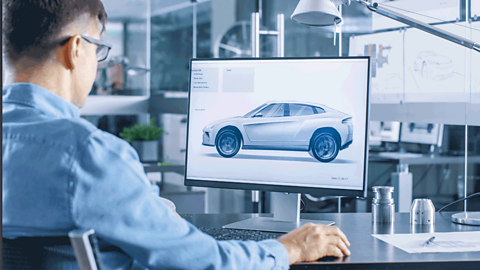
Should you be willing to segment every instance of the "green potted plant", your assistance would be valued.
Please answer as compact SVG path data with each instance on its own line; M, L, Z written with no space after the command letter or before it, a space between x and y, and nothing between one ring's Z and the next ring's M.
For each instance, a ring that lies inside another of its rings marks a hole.
M141 161L146 162L158 161L159 143L159 136L163 133L163 129L159 127L154 124L156 118L152 118L149 125L141 124L136 124L132 127L126 128L118 135L125 140L130 143L137 152Z

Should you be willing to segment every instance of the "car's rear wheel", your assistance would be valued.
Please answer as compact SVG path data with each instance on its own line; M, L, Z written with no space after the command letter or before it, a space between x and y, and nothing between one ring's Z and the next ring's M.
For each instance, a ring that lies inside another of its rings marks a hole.
M311 156L315 158L321 162L330 162L334 160L337 156L339 152L340 147L339 146L339 141L335 135L330 132L321 132L318 134L316 134L311 143L309 152Z
M239 135L234 130L230 129L224 129L226 130L221 130L217 136L216 143L216 147L217 151L222 157L229 158L234 156L239 152L241 145L241 139Z

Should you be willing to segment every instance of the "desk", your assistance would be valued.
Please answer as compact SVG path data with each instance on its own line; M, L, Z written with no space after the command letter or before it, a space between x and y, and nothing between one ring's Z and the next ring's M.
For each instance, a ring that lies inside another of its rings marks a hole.
M396 206L396 211L408 213L412 202L413 186L413 178L411 173L409 173L409 165L430 165L453 164L465 164L465 157L461 156L422 155L412 156L407 153L388 153L369 153L369 162L374 163L389 163L398 164L396 172L392 173L391 176L392 181L391 184L395 187L394 198ZM468 163L479 164L480 162L480 156L468 156Z
M393 226L378 225L374 227L371 221L371 213L329 213L327 214L302 214L301 217L305 219L320 219L333 220L336 224L346 235L351 243L350 249L353 255L342 259L328 260L311 263L303 263L292 266L291 269L426 269L480 269L480 252L450 253L434 253L412 254L407 253L371 236L372 233L387 233L392 230L396 233L412 233L412 228L409 222L409 213L396 213L396 220ZM194 214L181 216L198 227L214 227L221 228L222 225L257 216L273 216L269 214ZM460 225L452 223L450 217L454 212L446 212L441 214L436 213L436 223L434 227L434 232L476 231L480 231L480 226L472 226Z
M169 172L175 172L182 175L185 173L185 166L183 165L164 165L158 166L157 164L153 163L143 163L144 169L144 170L146 173L151 172L162 172L160 173Z
M163 189L164 179L164 173L169 172L174 172L184 176L185 172L185 166L183 165L157 165L157 162L153 162L147 163L146 162L142 164L144 168L145 173L147 174L153 172L159 172L160 174L160 179L151 184L157 184L162 189ZM191 188L187 186L187 190L191 190Z

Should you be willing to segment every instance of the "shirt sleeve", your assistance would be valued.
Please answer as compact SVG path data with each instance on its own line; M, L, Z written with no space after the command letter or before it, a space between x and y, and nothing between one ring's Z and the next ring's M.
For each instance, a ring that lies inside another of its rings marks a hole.
M179 218L158 197L159 188L150 184L134 149L124 141L102 131L94 131L81 146L76 155L72 168L72 217L76 225L81 228L93 228L96 234L105 241L120 248L127 254L145 266L152 269L162 268L187 269L289 269L288 252L278 240L257 241L218 241L200 231L187 221Z

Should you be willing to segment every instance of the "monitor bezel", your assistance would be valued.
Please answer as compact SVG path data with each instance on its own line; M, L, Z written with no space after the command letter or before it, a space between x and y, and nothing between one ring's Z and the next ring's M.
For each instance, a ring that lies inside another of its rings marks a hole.
M271 192L296 193L304 193L319 196L330 196L334 193L334 196L359 197L365 198L367 195L368 163L368 155L369 147L368 143L369 131L370 107L371 63L370 56L356 56L352 57L284 57L262 58L210 58L204 59L200 58L190 59L189 66L188 102L187 119L187 124L185 162L184 185L189 186L217 188L266 191ZM362 190L346 189L340 189L312 187L291 186L283 185L261 184L244 183L201 180L197 180L193 178L187 178L188 162L188 152L190 115L191 79L192 66L193 62L206 61L249 61L276 60L280 61L289 60L330 60L333 59L366 59L368 64L367 94L366 101L365 138L365 142L363 184Z

